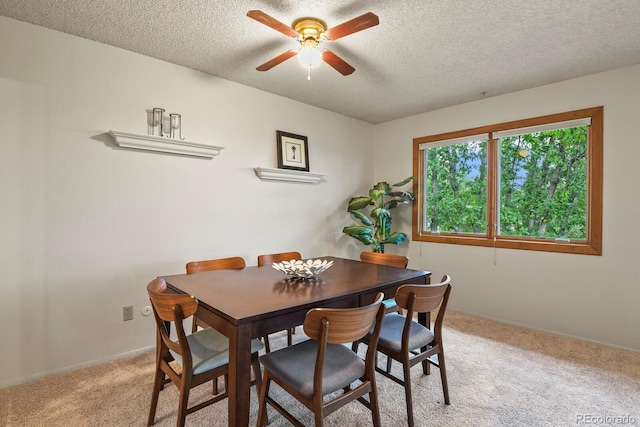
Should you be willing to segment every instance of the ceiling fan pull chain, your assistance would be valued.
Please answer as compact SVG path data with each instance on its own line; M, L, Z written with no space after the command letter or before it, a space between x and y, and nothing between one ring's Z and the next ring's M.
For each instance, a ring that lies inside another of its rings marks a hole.
M311 77L310 75L311 71L311 67L312 69L311 65L309 65L308 70L308 76L307 80L310 81Z

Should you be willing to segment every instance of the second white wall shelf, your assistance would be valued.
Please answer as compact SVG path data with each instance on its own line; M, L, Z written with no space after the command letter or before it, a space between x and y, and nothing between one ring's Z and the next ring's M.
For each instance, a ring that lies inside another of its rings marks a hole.
M219 154L224 147L190 141L150 135L138 134L115 131L111 130L109 133L114 139L118 147L149 151L177 154L188 156L211 159Z
M256 174L260 179L267 180L273 180L288 181L308 183L319 183L324 175L323 174L284 169L280 169L256 167L254 170Z

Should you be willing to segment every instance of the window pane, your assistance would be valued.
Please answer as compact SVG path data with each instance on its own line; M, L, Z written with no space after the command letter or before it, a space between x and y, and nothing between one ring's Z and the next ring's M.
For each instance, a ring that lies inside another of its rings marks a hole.
M569 128L524 134L500 139L500 174L499 235L547 238L561 238L586 240L587 231L587 125Z
M448 145L424 149L425 176L424 191L426 196L424 200L424 231L450 233L486 233L486 229L487 151L487 140Z

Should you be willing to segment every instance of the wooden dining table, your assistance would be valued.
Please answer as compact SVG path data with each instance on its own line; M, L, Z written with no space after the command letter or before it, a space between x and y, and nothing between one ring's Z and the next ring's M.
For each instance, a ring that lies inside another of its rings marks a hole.
M424 284L430 282L430 272L367 263L348 259L327 256L319 258L333 261L333 266L313 279L292 280L269 265L239 269L218 270L187 274L163 276L170 291L193 295L199 302L197 316L205 323L215 328L229 338L228 426L247 426L249 422L251 377L250 363L251 353L251 340L303 324L306 312L315 307L351 307L362 306L373 302L378 292L383 292L386 298L393 297L398 286L408 283Z

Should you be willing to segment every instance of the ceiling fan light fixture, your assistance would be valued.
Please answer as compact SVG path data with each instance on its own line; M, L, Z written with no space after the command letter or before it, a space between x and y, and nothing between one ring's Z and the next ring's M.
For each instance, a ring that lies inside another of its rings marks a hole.
M302 47L298 53L298 60L301 65L306 68L310 68L314 67L318 65L322 62L322 55L319 49L312 47Z
M298 61L301 65L307 69L307 80L311 80L311 69L318 65L322 62L322 54L319 49L315 46L303 46L298 52Z
M298 56L299 61L308 71L308 79L309 81L311 68L324 61L338 72L344 76L352 74L355 69L334 53L327 49L317 49L320 42L336 40L379 24L379 19L375 14L369 12L328 29L326 23L319 19L311 17L300 18L294 21L291 27L259 10L249 10L247 16L285 35L294 39L300 44L301 48L297 50L291 49L255 68L259 71L266 71L294 56Z

